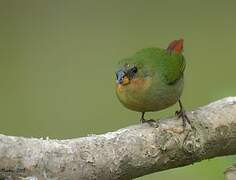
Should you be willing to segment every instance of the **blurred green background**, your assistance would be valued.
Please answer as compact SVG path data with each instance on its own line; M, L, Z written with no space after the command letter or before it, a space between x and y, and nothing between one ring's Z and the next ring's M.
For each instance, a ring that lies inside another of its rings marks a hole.
M187 62L185 91L182 97L185 107L189 110L226 96L236 95L235 71L236 63L236 25L235 21L236 13L236 1L232 0L225 1L221 0L200 0L196 1L184 0L173 1L169 0L104 0L94 1L90 0L64 1L59 0L39 1L32 0L24 1L1 0L0 11L0 111L0 133L5 134L32 137L46 137L62 139L103 133L138 123L140 114L125 109L118 101L114 92L115 69L117 61L130 55L141 48L154 46L166 47L170 41L181 37L185 39L185 54ZM223 170L234 161L233 157L222 157L192 165L187 167L170 170L146 176L138 179L143 180L151 179L172 180L223 180ZM172 115L177 106L158 113L149 113L148 116L155 118Z

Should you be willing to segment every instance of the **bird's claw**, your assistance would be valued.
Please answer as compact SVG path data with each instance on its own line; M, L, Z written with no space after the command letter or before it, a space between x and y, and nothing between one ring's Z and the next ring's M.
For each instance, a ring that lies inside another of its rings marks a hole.
M147 123L152 126L155 125L156 128L160 126L159 125L158 121L157 121L153 119L147 119L149 120L141 118L140 120L141 124L146 123Z
M156 122L154 119L147 119L149 120L142 118L141 117L140 122L143 123Z
M176 111L175 114L178 118L182 118L183 122L183 127L186 128L187 124L191 126L192 130L194 128L192 124L185 111L186 110L178 110L180 111Z
M159 127L159 123L155 120L154 119L150 119L146 120L144 117L145 112L142 112L142 115L140 119L141 124L146 123L147 123L152 126L155 126L157 129Z

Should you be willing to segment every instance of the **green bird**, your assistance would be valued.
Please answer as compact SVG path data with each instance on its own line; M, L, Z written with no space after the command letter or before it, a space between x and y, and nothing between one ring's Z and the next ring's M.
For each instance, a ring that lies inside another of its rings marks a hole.
M181 102L180 99L184 86L184 72L186 64L185 59L182 53L183 51L183 39L181 39L172 41L166 49L158 48L146 48L141 50L137 52L133 55L118 62L118 67L116 73L116 93L118 98L123 105L127 108L131 110L141 112L142 114L140 121L142 123L147 121L144 117L145 112L155 111L159 111L163 109L167 108L173 105L178 102L181 109L175 113L183 119L184 127L187 121L189 124L190 122L186 115Z

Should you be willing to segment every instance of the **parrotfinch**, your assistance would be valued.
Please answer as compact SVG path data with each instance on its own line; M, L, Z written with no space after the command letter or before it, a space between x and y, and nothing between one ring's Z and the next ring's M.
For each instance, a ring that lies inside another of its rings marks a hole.
M118 98L123 105L127 108L131 110L137 111L142 113L141 122L145 122L144 113L150 111L158 111L169 107L173 105L178 102L180 106L180 110L176 112L178 116L183 118L184 125L189 121L183 109L180 99L183 89L184 85L184 81L185 59L182 53L183 51L183 39L179 39L171 42L168 47L164 49L160 48L146 48L139 51L127 58L123 59L118 63L118 67L116 73L116 93Z

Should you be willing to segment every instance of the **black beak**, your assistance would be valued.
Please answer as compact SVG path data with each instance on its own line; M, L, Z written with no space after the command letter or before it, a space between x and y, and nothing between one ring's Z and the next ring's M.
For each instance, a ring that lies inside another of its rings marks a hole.
M118 84L122 84L125 76L126 74L123 69L121 69L117 71L116 74L116 83Z

